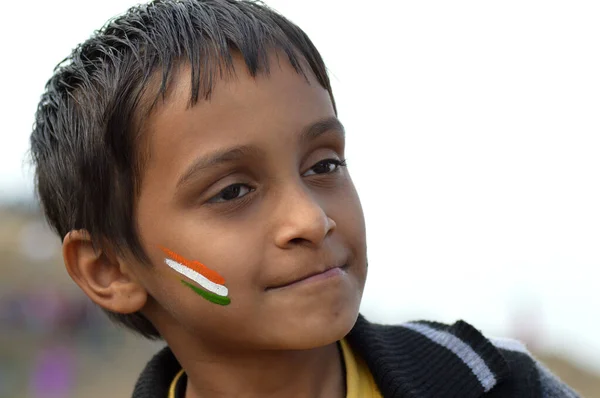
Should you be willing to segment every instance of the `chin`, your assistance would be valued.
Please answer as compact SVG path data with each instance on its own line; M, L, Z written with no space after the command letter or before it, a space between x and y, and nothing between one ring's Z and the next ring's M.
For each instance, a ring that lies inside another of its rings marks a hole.
M345 337L350 331L354 325L358 316L360 301L360 296L338 301L338 305L329 305L325 304L312 309L312 311L290 311L276 319L276 326L268 332L270 343L276 343L279 349L305 350L329 345Z

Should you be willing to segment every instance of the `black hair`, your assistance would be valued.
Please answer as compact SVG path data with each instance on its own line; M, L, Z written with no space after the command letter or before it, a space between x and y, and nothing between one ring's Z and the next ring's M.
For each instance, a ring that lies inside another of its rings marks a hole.
M299 74L313 73L320 85L327 90L335 107L329 79L321 56L306 34L289 20L257 1L214 0L158 0L128 9L125 14L112 20L77 47L54 70L39 103L31 136L31 153L35 171L37 193L48 222L62 238L72 230L88 230L95 248L108 249L118 254L129 254L148 265L149 260L139 240L134 212L143 166L143 151L139 148L141 123L158 98L166 93L174 67L187 62L191 67L190 105L209 99L215 82L233 71L233 53L241 55L251 76L269 73L268 55L271 50L282 54ZM160 338L159 332L141 313L119 314L106 311L112 320L133 330L148 338ZM154 77L161 78L159 86L150 84Z

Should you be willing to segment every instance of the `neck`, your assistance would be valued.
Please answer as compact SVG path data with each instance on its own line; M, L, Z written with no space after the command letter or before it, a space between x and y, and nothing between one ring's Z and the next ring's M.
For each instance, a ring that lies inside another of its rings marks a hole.
M183 346L177 343L169 346L185 370L187 377L186 398L213 397L217 398L234 397L280 397L343 398L345 394L345 379L340 351L336 343L324 347L299 351L269 351L235 352L229 351L216 353L212 350L200 349L190 349L189 345Z

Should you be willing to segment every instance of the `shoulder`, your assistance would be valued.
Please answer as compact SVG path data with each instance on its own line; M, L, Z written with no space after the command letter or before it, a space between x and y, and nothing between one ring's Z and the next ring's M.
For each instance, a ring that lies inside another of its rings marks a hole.
M462 320L450 325L428 321L419 321L396 325L380 325L369 322L361 315L348 337L348 341L367 363L385 397L487 397L491 398L508 397L530 397L535 398L578 397L529 354L523 345L516 341L504 339L488 339L477 329Z
M518 380L520 384L539 385L539 396L545 398L576 398L580 396L564 383L548 369L545 365L540 362L529 352L524 344L516 340L503 338L489 338L493 345L494 344L505 358L513 376L511 380ZM517 390L520 386L515 382L513 388Z

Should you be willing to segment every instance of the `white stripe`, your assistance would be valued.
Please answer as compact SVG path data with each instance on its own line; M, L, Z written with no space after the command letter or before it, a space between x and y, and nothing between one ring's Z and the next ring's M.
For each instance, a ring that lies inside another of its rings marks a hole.
M529 355L531 355L524 344L517 340L506 338L490 338L491 343L498 348L503 349L509 351L513 351L523 353Z
M407 323L402 325L405 327L421 334L438 344L446 348L451 351L456 355L468 366L479 381L486 392L490 390L496 385L497 381L494 375L485 362L470 346L452 334L447 332L437 330L422 324L414 323Z
M165 263L171 268L181 274L192 280L205 289L211 292L220 296L226 297L228 294L228 289L223 285L217 284L211 281L199 273L173 260L169 259L165 259Z

